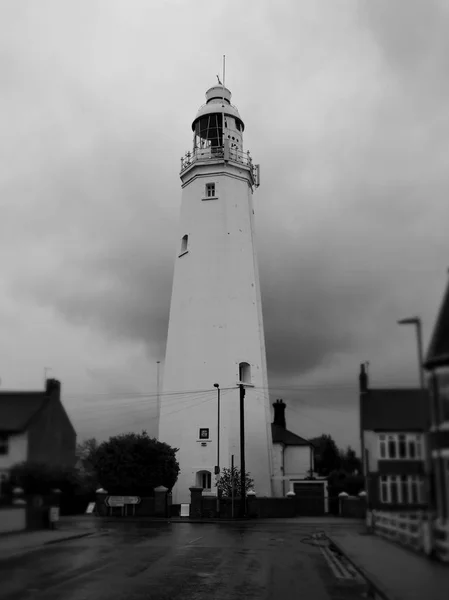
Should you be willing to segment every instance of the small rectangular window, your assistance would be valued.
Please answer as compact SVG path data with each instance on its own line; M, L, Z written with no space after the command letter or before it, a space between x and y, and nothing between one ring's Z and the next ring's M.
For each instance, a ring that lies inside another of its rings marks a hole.
M391 497L391 501L393 504L397 504L399 500L399 494L398 477L396 476L392 476L390 482Z
M410 482L411 494L410 492L411 499L411 503L413 504L417 504L418 502L418 478L415 476L411 476L410 478Z
M417 435L416 438L416 457L419 459L423 458L422 457L422 437L419 435Z
M184 235L181 241L181 247L180 254L183 254L187 252L188 250L188 234Z
M203 473L202 474L202 485L203 489L211 489L211 473L209 472L205 472Z
M400 434L399 437L399 458L404 459L405 459L407 455L406 438L405 434Z
M207 183L206 186L206 197L209 198L215 197L215 183Z
M379 438L379 456L381 459L385 459L386 457L386 440L385 435L380 435Z
M389 501L388 485L388 481L386 476L381 476L380 482L381 502L384 503L388 503Z
M388 443L388 455L390 459L395 459L396 457L396 440L395 436L389 436Z
M408 484L408 480L407 476L403 475L401 477L401 501L404 505L409 503Z
M410 459L415 459L416 455L416 441L412 438L411 437L408 441L408 455Z

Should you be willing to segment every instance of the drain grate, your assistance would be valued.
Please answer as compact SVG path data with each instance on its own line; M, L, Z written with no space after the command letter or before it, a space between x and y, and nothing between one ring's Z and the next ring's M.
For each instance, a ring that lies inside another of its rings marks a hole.
M344 580L350 580L359 582L363 582L363 579L353 566L339 551L331 542L325 533L326 532L317 532L311 535L312 540L309 543L313 541L313 545L318 546L328 565L337 579Z

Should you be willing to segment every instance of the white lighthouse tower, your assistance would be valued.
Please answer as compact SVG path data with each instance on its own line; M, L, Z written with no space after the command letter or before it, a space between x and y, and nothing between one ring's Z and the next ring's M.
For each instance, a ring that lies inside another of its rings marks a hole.
M215 85L206 92L207 102L199 110L192 124L193 148L181 161L182 200L163 381L163 391L160 409L159 439L179 449L178 456L181 471L173 493L173 503L190 502L189 487L200 486L214 494L215 489L215 468L219 455L220 467L231 467L231 456L235 455L235 466L240 467L239 384L245 384L245 442L246 470L251 473L257 495L271 495L272 469L272 447L264 333L254 228L253 192L259 183L259 169L243 149L244 124L237 109L231 103L231 92L223 85ZM218 391L214 385L220 386L221 400L218 404Z

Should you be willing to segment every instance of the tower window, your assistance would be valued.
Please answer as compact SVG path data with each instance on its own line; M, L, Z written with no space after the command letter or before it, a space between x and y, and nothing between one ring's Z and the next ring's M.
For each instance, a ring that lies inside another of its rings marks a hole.
M210 198L215 197L215 183L207 183L206 186L206 197Z
M203 490L210 490L212 486L212 475L210 471L201 471L197 472L197 484L198 486L203 488Z
M251 383L251 368L249 364L245 362L243 362L239 364L239 381L242 383Z
M181 249L180 253L182 254L188 251L188 236L187 234L183 236L181 243Z

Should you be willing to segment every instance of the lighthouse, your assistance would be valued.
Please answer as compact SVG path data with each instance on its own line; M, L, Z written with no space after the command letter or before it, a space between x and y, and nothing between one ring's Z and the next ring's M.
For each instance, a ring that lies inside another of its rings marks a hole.
M231 104L231 92L223 85L215 85L206 91L206 102L199 110L192 124L193 147L181 160L181 213L179 221L159 422L159 439L179 449L177 456L181 471L173 491L173 503L188 503L190 498L190 486L202 487L205 493L216 494L217 468L230 468L233 455L235 467L240 467L240 432L239 391L242 383L245 390L244 404L246 469L253 480L257 495L272 495L272 447L265 343L259 277L255 240L253 193L259 185L259 169L243 146L244 123L236 107Z

